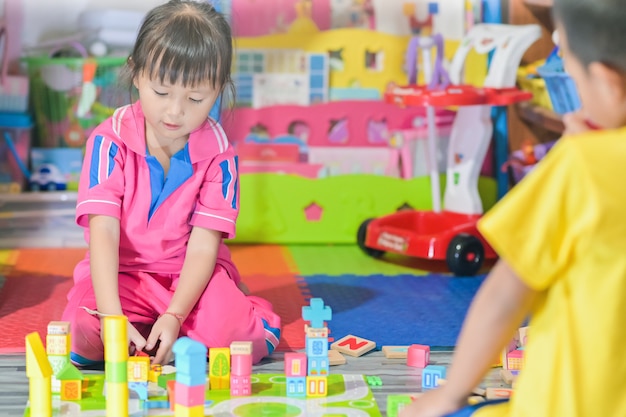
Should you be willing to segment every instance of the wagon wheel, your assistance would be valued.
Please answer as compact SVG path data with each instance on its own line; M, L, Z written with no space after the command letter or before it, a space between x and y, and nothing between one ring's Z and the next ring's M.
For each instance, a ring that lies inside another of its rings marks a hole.
M446 256L446 262L451 272L457 276L474 276L480 269L484 260L484 248L480 240L475 236L468 234L458 234L453 238L448 246Z
M366 246L365 243L367 232L368 225L370 224L373 219L370 218L362 222L358 229L357 234L357 243L360 248L364 252L368 255L374 258L378 258L382 257L386 252L381 250L371 248Z

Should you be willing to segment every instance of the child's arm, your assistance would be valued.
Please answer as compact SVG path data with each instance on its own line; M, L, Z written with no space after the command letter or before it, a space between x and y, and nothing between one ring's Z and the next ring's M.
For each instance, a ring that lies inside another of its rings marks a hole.
M501 351L511 338L529 312L537 292L525 285L503 260L499 260L479 290L469 310L459 338L446 384L419 397L400 413L400 417L408 417L441 416L457 410L467 404L467 398L496 360Z
M118 219L110 216L100 215L89 215L90 245L90 266L92 283L98 312L104 315L124 315L120 301L118 284L120 224ZM129 323L128 328L129 339L139 351L143 350L145 343L143 336Z
M222 236L221 232L194 226L190 236L185 257L178 284L168 308L166 312L174 314L164 314L156 322L148 338L146 348L151 351L159 340L160 346L152 362L159 363L169 360L171 349L178 335L182 321L175 316L186 318L206 288L213 273Z

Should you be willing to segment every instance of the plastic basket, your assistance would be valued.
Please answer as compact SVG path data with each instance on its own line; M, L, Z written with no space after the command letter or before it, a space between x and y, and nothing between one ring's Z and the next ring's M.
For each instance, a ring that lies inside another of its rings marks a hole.
M82 147L94 127L111 115L117 107L127 104L131 101L130 90L118 84L119 73L125 61L124 57L74 58L28 57L26 61L30 83L30 101L35 123L35 144L39 147Z
M559 114L563 114L575 111L579 109L581 105L574 81L565 71L563 66L563 62L558 53L558 49L555 49L548 58L545 65L541 66L537 70L540 76L544 79L547 90L551 100L554 111Z

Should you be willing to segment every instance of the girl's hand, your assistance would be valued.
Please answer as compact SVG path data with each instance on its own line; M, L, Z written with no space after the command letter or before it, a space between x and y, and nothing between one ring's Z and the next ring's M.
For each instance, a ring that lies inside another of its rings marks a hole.
M153 350L156 346L158 341L159 345L152 362L154 364L168 364L172 359L172 348L174 343L177 339L180 331L181 324L178 318L171 314L162 314L157 320L153 326L144 349L148 351Z
M398 415L400 417L441 417L454 412L467 404L465 403L458 404L449 396L448 396L443 388L440 388L431 390L416 398L412 403L408 404L402 409Z

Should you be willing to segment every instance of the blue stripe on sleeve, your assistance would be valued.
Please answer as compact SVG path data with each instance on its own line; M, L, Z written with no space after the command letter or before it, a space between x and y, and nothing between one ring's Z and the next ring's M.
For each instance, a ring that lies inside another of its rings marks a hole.
M119 149L117 145L111 142L105 141L104 137L100 135L95 137L92 151L89 178L89 189L101 183L105 180L110 177L115 167L115 157ZM106 166L102 166L102 161L106 161ZM102 157L106 154L106 158Z
M228 191L233 178L229 168L230 164L228 160L220 162L219 166L220 166L222 173L223 182L222 183L222 191L223 197L225 200L228 196Z
M104 138L100 135L95 137L93 146L92 151L89 176L90 180L89 185L89 189L99 184L100 160L100 154Z
M233 189L233 194L232 203L231 205L233 209L237 209L237 205L238 187L238 156L235 156L234 159L235 171L235 175L236 177Z

